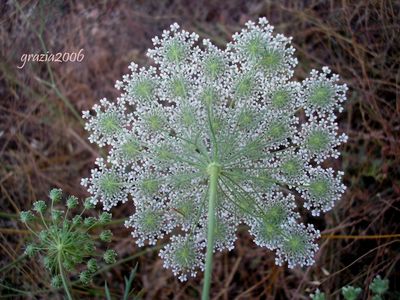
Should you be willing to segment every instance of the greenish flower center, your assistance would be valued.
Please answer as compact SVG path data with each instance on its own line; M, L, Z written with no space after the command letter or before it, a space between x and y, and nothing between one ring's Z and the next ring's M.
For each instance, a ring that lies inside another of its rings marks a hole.
M102 176L99 183L101 191L106 195L108 196L112 196L118 193L119 192L122 185L119 178L116 174L112 173L106 173L102 175Z
M215 90L211 88L206 88L203 92L201 96L201 98L207 106L210 106L215 103L218 98L218 96Z
M267 132L268 136L272 138L274 140L282 139L285 135L287 131L287 128L284 123L279 121L276 121L271 124L270 123L269 129Z
M195 117L194 113L188 108L186 108L182 111L182 115L181 117L183 124L187 127L188 127L194 124L196 120Z
M101 130L105 135L110 136L111 136L121 130L121 125L120 123L117 115L113 113L107 113L102 116L102 117L99 123Z
M182 61L184 59L185 55L185 47L178 42L176 41L172 41L167 47L166 52L166 56L168 61L174 63L178 63Z
M258 36L251 38L248 42L245 47L246 51L252 60L260 57L262 54L264 50L264 47L262 39Z
M164 161L169 160L174 158L174 154L173 153L169 148L165 146L162 146L157 149L157 155L158 159Z
M250 76L246 76L239 81L236 86L235 92L238 98L239 97L240 98L245 97L250 95L252 91L254 86L253 81L254 79Z
M252 125L254 118L254 116L252 112L248 110L245 110L241 112L239 116L238 123L239 128L244 129L248 128L251 124Z
M280 227L284 221L287 215L284 208L281 205L277 204L262 212L261 220L262 220L261 234L264 239L268 240L272 240L278 238L282 231Z
M286 213L285 208L280 205L274 205L266 211L264 213L264 220L265 220L269 223L279 225L282 223L286 216Z
M294 176L298 175L301 170L301 166L299 161L295 159L289 159L282 164L282 167L283 173L289 176Z
M135 158L140 152L140 146L138 142L134 140L128 140L128 141L123 144L122 144L121 148L123 155L127 158Z
M316 87L315 87L312 91L309 98L310 103L311 103L317 106L324 107L328 105L331 102L332 98L332 91L330 87L326 85L320 85Z
M303 237L296 235L292 235L294 236L290 236L288 240L286 242L286 247L293 253L295 253L302 252L304 248L305 244Z
M146 118L148 119L146 120L151 131L161 131L159 130L163 129L164 123L163 117L157 114L152 114Z
M187 88L186 84L184 80L177 78L179 79L174 79L171 83L172 92L173 96L178 97L184 98L187 97Z
M318 179L310 183L309 190L312 196L316 197L317 198L322 198L328 194L329 192L329 183L326 179L320 178L322 179Z
M260 63L261 67L266 71L276 70L275 69L281 64L282 58L278 51L270 50L265 50L265 51L262 56Z
M261 233L262 237L267 240L272 240L280 236L281 230L279 226L279 225L266 221L264 221Z
M314 130L316 131L311 132L308 137L307 140L307 145L310 150L316 152L321 151L327 148L329 144L329 138L325 131L318 130Z
M190 247L189 243L184 243L181 247L176 250L175 258L179 266L181 266L183 269L190 268L192 264L195 259L195 253L191 246Z
M135 92L138 98L143 99L150 99L153 93L153 85L151 81L147 80L143 80L143 81L138 82L135 87Z
M146 228L146 231L151 232L156 231L159 229L160 217L157 213L152 211L148 211L148 212L144 214L142 222L143 222L144 228Z
M224 66L223 62L219 57L215 56L210 56L205 62L205 72L210 78L214 79L224 71Z
M285 90L279 90L275 92L272 97L272 106L279 109L283 108L289 103L290 99L290 94Z
M141 187L143 191L149 194L152 194L158 191L159 185L158 181L154 179L144 179L143 181L142 179Z

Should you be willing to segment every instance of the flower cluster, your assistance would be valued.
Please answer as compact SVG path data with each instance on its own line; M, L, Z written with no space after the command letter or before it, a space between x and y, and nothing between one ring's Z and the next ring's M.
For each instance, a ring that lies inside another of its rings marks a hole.
M200 45L198 34L185 32L175 23L159 37L153 38L154 48L148 51L148 56L154 60L156 67L141 68L134 63L130 65L131 74L125 75L115 86L123 92L116 102L103 100L90 111L85 111L82 116L87 119L86 128L90 133L89 140L101 146L108 145L111 150L106 160L98 159L90 177L81 181L93 196L93 203L101 202L106 210L132 197L136 211L125 225L134 228L133 234L139 245L152 244L172 232L170 243L160 252L165 264L183 280L204 268L204 250L207 240L208 196L210 181L209 166L217 166L217 197L215 213L214 251L232 250L236 236L235 231L239 223L247 224L257 244L276 251L278 265L287 260L289 267L310 265L318 248L315 242L320 233L313 226L302 224L296 208L294 193L299 193L304 201L304 206L316 215L330 210L346 189L341 182L342 173L320 166L326 159L339 157L337 147L347 139L345 134L339 135L335 114L341 111L347 88L326 66L320 71L313 70L308 78L301 83L291 80L297 62L290 38L273 33L273 28L264 17L257 22L248 22L245 29L233 35L233 39L223 51L206 39Z
M20 214L20 219L32 233L35 238L34 242L26 246L25 253L29 257L39 254L43 257L44 266L48 269L53 276L52 281L53 286L58 287L62 285L67 289L67 285L68 277L65 272L71 273L77 270L82 270L82 264L86 264L86 269L80 272L79 276L80 280L83 284L89 284L94 274L98 269L98 263L95 257L96 243L98 239L103 242L107 243L111 242L112 234L111 230L102 230L98 237L93 233L91 229L96 226L103 226L111 221L111 213L105 212L101 213L98 218L92 217L83 217L84 211L94 208L94 206L88 197L83 203L84 209L79 213L74 213L79 204L78 198L74 196L70 196L65 199L65 205L66 211L58 209L58 205L62 199L62 191L59 189L52 189L49 194L51 201L50 207L42 200L36 201L33 205L32 211L22 211ZM114 263L116 259L116 252L112 250L108 250L104 253L103 258L106 263Z

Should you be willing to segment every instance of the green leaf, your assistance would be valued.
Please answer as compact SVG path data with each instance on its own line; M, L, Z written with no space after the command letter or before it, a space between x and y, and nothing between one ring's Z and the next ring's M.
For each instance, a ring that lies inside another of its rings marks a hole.
M133 293L133 289L131 288L133 281L134 277L135 278L138 266L137 262L135 266L132 270L128 279L125 277L124 276L125 283L125 287L124 291L123 300L127 300L131 293Z
M106 299L108 300L112 300L109 289L107 283L107 281L105 281L105 287L104 285Z

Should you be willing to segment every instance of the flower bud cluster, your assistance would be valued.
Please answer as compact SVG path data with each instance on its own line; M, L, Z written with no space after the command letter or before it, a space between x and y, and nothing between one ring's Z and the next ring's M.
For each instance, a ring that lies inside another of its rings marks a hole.
M110 243L112 239L112 232L109 230L100 231L99 240L94 231L94 227L99 226L103 226L110 222L112 217L111 213L103 212L97 217L84 217L85 211L94 207L89 198L82 203L84 207L81 211L77 211L79 203L78 197L70 196L65 199L65 208L60 211L60 206L63 196L62 189L52 189L49 194L50 202L49 207L44 200L35 201L32 211L22 211L20 214L20 219L31 232L33 237L35 237L33 242L27 245L25 249L25 254L31 257L35 255L41 255L46 268L53 275L52 284L57 287L62 285L62 278L66 279L66 272L72 273L80 271L79 278L83 284L89 284L93 276L98 269L98 263L96 257L96 245L100 242ZM105 263L114 263L116 256L115 252L110 253L106 252L104 256ZM86 264L86 269L81 272L83 264Z

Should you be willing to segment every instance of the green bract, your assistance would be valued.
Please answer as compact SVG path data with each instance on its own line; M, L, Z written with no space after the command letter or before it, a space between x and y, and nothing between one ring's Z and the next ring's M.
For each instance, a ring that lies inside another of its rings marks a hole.
M338 135L336 114L341 111L347 87L338 83L339 78L326 67L320 71L312 70L309 77L301 83L291 79L297 62L290 38L273 34L273 27L262 17L258 23L248 22L241 32L234 34L226 49L219 49L208 40L199 43L197 34L184 31L175 24L161 36L153 39L154 47L148 51L148 56L154 60L155 67L139 68L134 62L130 66L131 74L125 76L115 86L123 92L116 102L103 100L90 111L83 112L90 141L111 147L110 154L106 159L98 159L90 177L81 181L92 195L93 203L101 202L106 210L132 197L135 211L125 225L133 228L133 236L139 245L154 244L170 232L176 232L160 253L165 263L182 281L196 274L197 270L205 268L205 293L209 286L212 251L233 250L237 225L244 223L248 225L256 243L275 251L277 264L288 262L289 267L311 265L318 247L315 241L320 232L311 225L301 224L293 193L299 192L304 201L304 206L314 215L329 211L346 189L341 182L342 173L321 165L327 158L337 158L339 154L337 147L347 139L345 134Z

